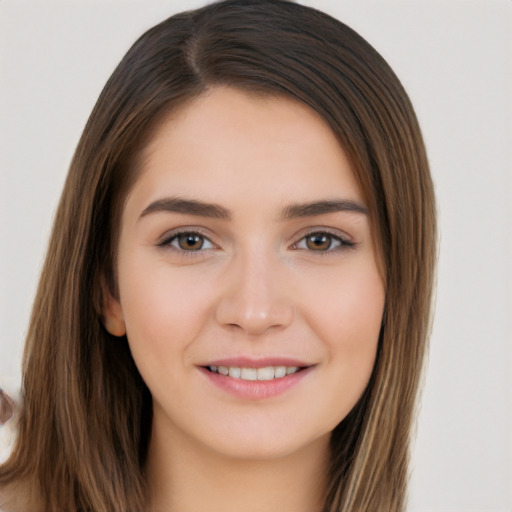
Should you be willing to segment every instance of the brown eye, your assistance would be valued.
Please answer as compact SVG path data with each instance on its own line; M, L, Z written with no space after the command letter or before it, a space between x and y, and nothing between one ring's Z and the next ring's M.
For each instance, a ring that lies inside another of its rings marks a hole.
M199 233L195 232L184 231L184 232L173 234L158 244L161 247L169 247L177 251L186 252L198 252L200 251L214 249L215 245L205 236Z
M317 232L312 232L304 237L292 246L293 249L303 250L320 253L326 253L326 254L354 246L354 243L340 236L327 232L319 231Z
M325 233L316 233L310 235L306 237L306 245L309 250L318 251L325 251L330 249L333 242L333 236L329 234Z
M198 234L194 233L183 233L176 237L177 242L180 249L188 251L197 251L203 248L204 241L204 237Z

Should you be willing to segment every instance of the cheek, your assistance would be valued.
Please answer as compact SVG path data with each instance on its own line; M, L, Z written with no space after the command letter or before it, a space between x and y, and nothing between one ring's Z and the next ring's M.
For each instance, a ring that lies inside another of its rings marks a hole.
M335 347L341 343L349 349L352 345L355 350L362 345L368 344L373 345L380 331L385 300L385 293L383 283L375 265L363 260L340 270L335 271L323 276L316 276L316 282L306 283L308 294L302 294L307 300L302 309L309 312L307 318L317 332L323 332L323 338ZM322 286L317 285L322 282Z
M187 348L197 337L206 320L210 314L209 305L211 301L206 288L199 286L182 273L170 271L167 265L152 264L148 267L120 266L120 288L121 304L125 321L128 339L133 356L141 372L144 373L144 367L155 369L164 362L166 368L178 367L187 356ZM143 271L147 267L150 271Z
M350 272L333 275L321 292L312 295L307 320L310 326L322 341L327 352L328 363L326 367L333 385L332 388L337 394L341 388L348 394L346 404L353 406L365 388L373 370L382 321L385 299L384 287L375 266L354 266ZM348 413L345 409L341 415ZM332 399L337 400L335 394Z

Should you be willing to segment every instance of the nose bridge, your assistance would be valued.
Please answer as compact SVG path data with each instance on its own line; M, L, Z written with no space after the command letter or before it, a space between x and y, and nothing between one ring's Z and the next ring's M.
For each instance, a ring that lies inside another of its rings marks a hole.
M240 250L230 263L225 275L221 294L216 313L217 321L224 325L237 327L251 335L261 334L272 328L283 328L290 324L293 318L293 302L284 278L284 266L277 254L267 251L259 244L255 243L243 250Z

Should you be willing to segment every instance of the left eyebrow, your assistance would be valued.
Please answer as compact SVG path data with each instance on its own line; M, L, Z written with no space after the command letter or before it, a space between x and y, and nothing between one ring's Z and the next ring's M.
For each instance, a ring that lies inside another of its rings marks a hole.
M310 217L325 214L339 212L353 212L368 215L368 209L362 204L355 201L342 199L344 200L326 200L313 202L293 204L288 206L283 209L281 216L282 220L290 220L303 217Z

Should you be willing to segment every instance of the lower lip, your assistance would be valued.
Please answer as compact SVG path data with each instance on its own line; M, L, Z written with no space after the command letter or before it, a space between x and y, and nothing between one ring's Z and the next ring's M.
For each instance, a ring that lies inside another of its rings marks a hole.
M256 380L252 381L226 376L212 372L205 368L201 367L200 370L208 379L212 383L224 391L242 399L251 400L259 400L271 398L282 394L294 387L311 371L313 367L309 367L284 377L265 381L260 381Z

